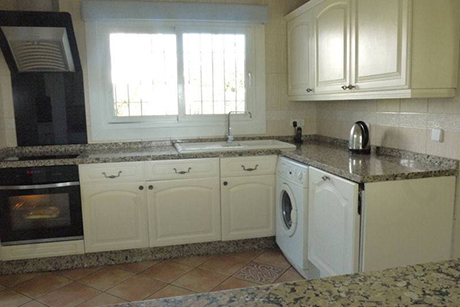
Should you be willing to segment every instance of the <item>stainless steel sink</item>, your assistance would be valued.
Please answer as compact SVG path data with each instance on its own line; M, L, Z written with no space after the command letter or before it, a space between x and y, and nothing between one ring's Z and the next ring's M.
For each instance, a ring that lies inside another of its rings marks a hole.
M235 141L230 143L224 142L207 142L199 143L201 142L191 143L175 143L174 145L179 153L188 153L209 152L232 151L254 150L275 149L279 149L292 150L296 149L296 146L292 144L276 140L252 140L248 141Z

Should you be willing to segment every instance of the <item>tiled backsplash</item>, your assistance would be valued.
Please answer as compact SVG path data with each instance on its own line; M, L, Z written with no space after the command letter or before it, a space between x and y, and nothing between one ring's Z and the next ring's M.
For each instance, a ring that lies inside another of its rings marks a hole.
M358 120L363 120L370 124L371 134L371 141L373 145L389 147L452 158L460 160L460 95L454 98L435 99L374 100L356 101L317 102L317 123L318 134L326 136L347 139L352 124ZM431 140L431 131L434 128L444 129L444 141L440 143Z

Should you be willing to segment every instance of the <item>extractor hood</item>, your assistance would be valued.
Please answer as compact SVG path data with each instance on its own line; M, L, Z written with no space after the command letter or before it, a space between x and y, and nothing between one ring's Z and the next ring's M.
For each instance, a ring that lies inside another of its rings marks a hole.
M70 72L81 71L81 66L74 32L72 24L71 17L68 13L49 12L0 11L0 46L10 70L15 73L34 72Z

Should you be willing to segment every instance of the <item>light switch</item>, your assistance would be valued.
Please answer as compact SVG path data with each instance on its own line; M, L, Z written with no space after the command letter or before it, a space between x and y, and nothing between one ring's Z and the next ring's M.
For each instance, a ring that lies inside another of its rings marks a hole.
M432 132L431 137L432 141L441 142L443 142L444 135L444 131L442 129L434 128L436 129L432 129Z

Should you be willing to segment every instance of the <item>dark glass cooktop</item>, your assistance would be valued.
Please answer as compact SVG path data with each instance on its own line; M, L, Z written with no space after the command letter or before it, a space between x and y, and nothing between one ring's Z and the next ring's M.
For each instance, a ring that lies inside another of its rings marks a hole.
M17 156L7 157L2 160L4 161L22 161L39 160L43 160L62 159L73 159L78 157L80 155L76 154L78 155L57 155L37 156L20 156L22 157Z

